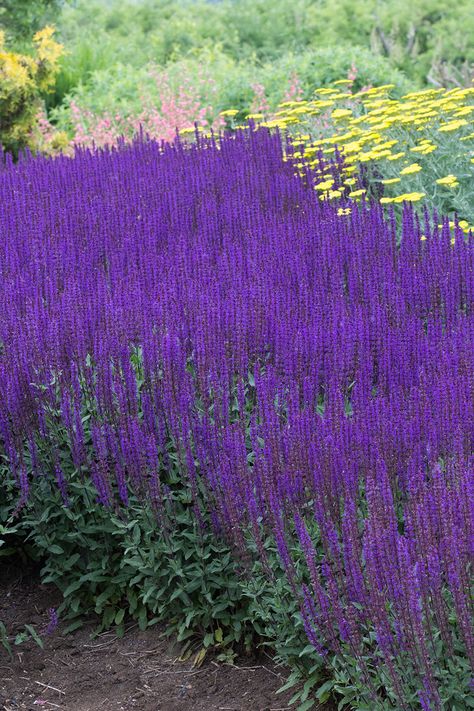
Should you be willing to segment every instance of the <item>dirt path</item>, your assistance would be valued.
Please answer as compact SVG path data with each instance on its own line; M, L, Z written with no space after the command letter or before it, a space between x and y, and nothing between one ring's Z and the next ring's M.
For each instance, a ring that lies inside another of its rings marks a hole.
M13 648L15 658L11 661L0 646L0 711L35 711L39 709L69 711L286 711L290 693L275 695L276 690L286 681L287 670L276 666L269 657L238 659L235 666L218 663L210 657L199 669L192 668L192 662L178 662L179 649L162 636L162 628L153 627L143 633L131 624L122 640L109 632L91 640L94 624L91 620L84 628L66 636L61 636L61 626L46 639L43 651L32 641ZM26 622L32 624L39 630L44 629L48 621L48 609L59 603L58 594L48 587L40 585L34 575L25 576L11 567L0 581L0 619L5 622L10 632L20 630ZM323 711L333 711L326 705Z

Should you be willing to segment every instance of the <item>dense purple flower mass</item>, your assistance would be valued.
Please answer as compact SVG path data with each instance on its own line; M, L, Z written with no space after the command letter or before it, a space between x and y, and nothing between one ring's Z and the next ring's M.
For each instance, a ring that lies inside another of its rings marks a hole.
M144 141L106 153L79 152L75 158L34 159L0 170L0 442L25 501L30 476L52 475L67 504L68 487L59 440L66 437L71 464L92 478L102 505L126 504L131 488L148 498L160 516L164 472L172 449L192 490L197 517L207 508L216 528L233 538L237 552L245 549L244 529L251 530L263 557L262 533L271 531L301 609L307 635L320 654L351 654L374 700L369 661L384 662L400 708L414 708L407 678L416 678L419 708L442 709L438 677L445 658L458 645L474 667L471 583L473 554L474 388L474 239L457 229L453 245L447 222L441 230L426 215L423 226L407 207L399 236L394 217L385 217L380 207L354 204L350 215L340 215L283 161L280 137L261 130L192 146L162 146ZM298 540L307 563L307 582L300 586L288 542Z

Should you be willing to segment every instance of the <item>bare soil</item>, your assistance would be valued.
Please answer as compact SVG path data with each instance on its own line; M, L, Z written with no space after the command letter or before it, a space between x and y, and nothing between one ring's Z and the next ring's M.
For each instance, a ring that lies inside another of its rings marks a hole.
M275 694L286 681L288 670L275 664L269 656L242 658L231 665L219 663L210 655L199 668L193 667L193 658L186 662L177 661L180 655L179 646L163 636L163 628L156 626L142 632L132 622L121 640L112 631L93 638L92 632L96 623L92 618L79 630L67 635L62 635L61 624L50 636L44 637L44 650L31 641L12 647L14 656L12 661L0 646L0 711L36 711L40 709L71 711L287 711L291 693ZM46 628L49 618L47 610L60 604L60 594L54 588L40 584L34 571L4 565L0 578L0 618L13 636L27 624L33 625L40 632ZM324 711L333 711L333 706L324 705Z

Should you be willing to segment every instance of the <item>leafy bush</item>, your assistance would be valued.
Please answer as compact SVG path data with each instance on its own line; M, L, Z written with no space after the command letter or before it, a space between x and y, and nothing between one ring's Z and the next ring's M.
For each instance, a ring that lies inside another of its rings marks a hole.
M48 27L34 35L33 40L35 51L33 56L24 55L7 51L4 45L4 34L0 31L0 112L1 116L0 133L0 143L5 150L16 152L27 146L35 148L34 135L38 112L41 106L40 94L50 89L58 69L58 60L63 51L62 46L53 40L53 29Z
M14 40L16 45L29 42L31 35L50 22L57 16L63 4L63 0L0 0L0 28L5 31L9 39Z
M455 68L470 66L470 80L473 76L474 60L474 49L469 39L474 29L474 19L470 0L462 0L453 5L440 0L422 0L415 3L405 0L396 0L396 2L371 3L374 19L371 30L371 45L374 50L392 59L395 65L421 84L432 83L437 84L437 79L444 80L435 74L439 62L443 62L454 70L454 77L446 76L447 86L457 83Z
M68 474L68 506L64 507L60 492L50 479L42 478L35 482L21 513L16 509L17 498L6 470L0 478L0 522L4 522L3 535L12 552L21 550L42 564L41 579L44 584L53 584L62 590L64 601L55 613L63 624L63 632L67 633L81 627L85 614L97 614L96 634L112 627L119 637L124 635L126 620L135 619L142 630L158 622L165 622L167 634L175 636L180 643L181 660L193 656L196 667L201 664L208 650L212 650L220 661L231 662L238 653L254 653L257 648L265 646L284 664L294 669L288 686L306 683L306 688L296 689L294 700L306 703L310 688L315 691L324 684L327 673L321 660L314 660L291 589L286 580L275 548L270 539L266 543L272 574L264 573L254 545L249 537L249 555L244 564L236 560L231 547L214 533L210 521L198 523L192 509L191 491L174 465L165 473L170 485L164 504L165 517L158 520L154 511L131 494L127 509L113 512L97 504L95 488L72 470ZM0 620L0 641L11 654L7 630ZM41 646L42 640L29 624L26 630ZM27 637L23 632L14 643L19 644ZM325 684L320 696L328 690Z

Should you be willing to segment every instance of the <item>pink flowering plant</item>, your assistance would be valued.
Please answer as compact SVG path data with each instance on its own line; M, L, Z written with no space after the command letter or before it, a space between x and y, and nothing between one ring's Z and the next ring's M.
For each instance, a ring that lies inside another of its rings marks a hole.
M214 82L201 72L196 83L193 77L184 75L178 86L174 86L169 73L152 66L148 71L155 84L153 94L142 87L140 93L140 110L127 114L105 112L98 114L87 108L81 106L73 100L70 103L70 114L74 134L70 144L77 146L115 146L121 137L130 140L141 131L156 140L173 141L177 131L196 124L201 128L218 130L223 124L223 119L215 115L211 104L203 96L203 86L207 87L209 93L214 93Z

